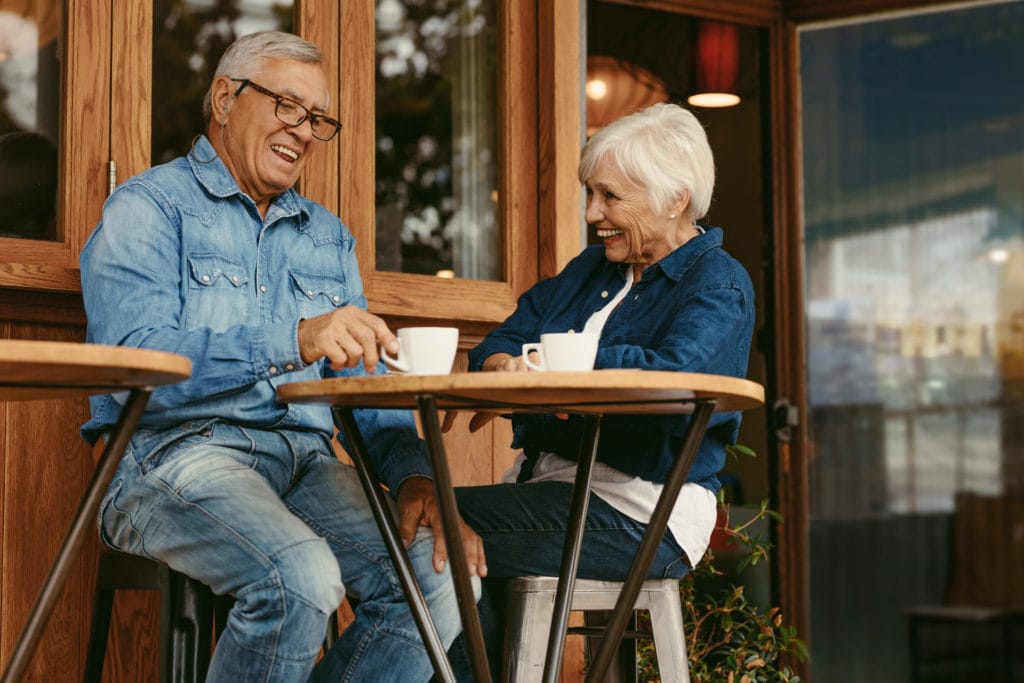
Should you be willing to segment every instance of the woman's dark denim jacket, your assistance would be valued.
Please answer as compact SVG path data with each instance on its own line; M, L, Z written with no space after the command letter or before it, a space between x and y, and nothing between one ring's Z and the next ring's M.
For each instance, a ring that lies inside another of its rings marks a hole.
M755 318L752 282L742 265L722 248L722 230L708 227L705 233L695 237L647 269L604 324L594 368L628 368L709 373L745 378ZM628 265L607 261L602 245L587 248L555 276L537 283L519 298L516 311L470 352L470 370L480 370L484 359L498 352L520 355L522 343L537 341L544 332L582 331L590 315L604 307L622 288ZM681 442L689 416L616 415L602 419L598 460L629 474L663 484ZM583 426L580 418L561 420L551 415L514 415L513 447L524 449L528 456L544 450L575 460ZM715 413L687 478L715 491L720 487L716 475L724 463L726 444L735 444L740 422L740 413Z

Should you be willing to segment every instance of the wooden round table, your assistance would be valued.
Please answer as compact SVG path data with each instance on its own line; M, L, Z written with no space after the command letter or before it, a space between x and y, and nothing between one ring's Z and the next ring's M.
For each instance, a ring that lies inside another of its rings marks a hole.
M477 681L491 681L458 523L458 514L440 429L439 410L468 410L499 413L573 413L585 416L587 427L580 452L559 579L543 681L558 680L573 588L589 499L591 472L596 454L601 416L611 414L692 414L682 444L667 480L588 675L588 680L603 680L679 493L704 434L711 412L748 410L764 404L763 386L745 379L707 374L617 369L583 372L461 373L439 376L385 375L305 381L281 385L276 394L281 402L329 404L350 446L350 452L413 611L439 680L455 680L437 635L361 439L353 411L359 408L418 409L426 439L447 546L474 677Z
M3 681L21 680L70 571L74 557L84 540L97 511L105 489L144 410L150 394L156 386L177 382L191 377L191 363L185 356L158 351L91 344L26 340L0 340L0 401L73 398L93 394L128 392L118 423L108 436L107 443L62 544L4 671Z

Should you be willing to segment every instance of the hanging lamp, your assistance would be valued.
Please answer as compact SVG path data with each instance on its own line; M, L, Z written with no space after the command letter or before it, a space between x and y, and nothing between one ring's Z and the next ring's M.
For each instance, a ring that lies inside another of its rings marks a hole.
M712 21L701 21L698 26L694 58L696 93L690 96L687 101L690 105L709 108L734 106L741 101L737 93L737 83L739 68L738 28L734 24Z

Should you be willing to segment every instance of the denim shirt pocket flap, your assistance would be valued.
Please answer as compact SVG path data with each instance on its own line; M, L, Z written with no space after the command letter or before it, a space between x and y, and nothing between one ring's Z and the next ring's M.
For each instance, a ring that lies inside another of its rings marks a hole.
M218 255L202 255L194 254L188 256L188 260L191 276L195 284L202 286L212 286L222 279L235 287L241 287L247 284L249 279L245 269L241 264Z
M292 270L290 275L295 287L296 297L310 302L329 305L336 308L344 305L348 302L347 291L344 277L337 275L319 275L299 272Z

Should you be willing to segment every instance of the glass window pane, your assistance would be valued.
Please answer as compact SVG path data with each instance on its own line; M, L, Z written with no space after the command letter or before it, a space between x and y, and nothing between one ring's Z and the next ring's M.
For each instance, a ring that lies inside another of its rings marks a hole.
M1024 532L1014 539L1010 524L1024 528L1024 339L1024 89L1017 85L1024 70L1024 2L1008 2L804 29L800 37L803 142L808 390L813 456L811 467L811 667L815 680L873 681L940 680L996 680L1004 663L992 649L968 645L984 629L999 631L999 622L973 623L962 614L941 623L921 620L922 608L997 607L1024 599L1017 567L1003 572L1001 558L1024 555ZM978 505L1016 511L1009 524L974 514ZM963 601L965 575L974 593ZM956 643L964 644L963 654L950 654Z
M56 209L58 178L57 148L59 144L60 54L59 40L63 33L62 17L56 0L33 2L6 2L0 0L0 235L45 240L56 240Z
M163 163L187 153L195 136L206 131L202 111L202 102L220 58L226 48L238 37L260 30L292 31L293 3L279 0L249 0L239 3L225 3L212 0L155 0L154 5L153 71L160 79L154 78L152 136L152 159L154 164Z
M496 10L495 0L454 0L430 3L378 0L376 8L376 270L415 273L483 280L499 280L503 277L498 217L496 112L497 53Z

